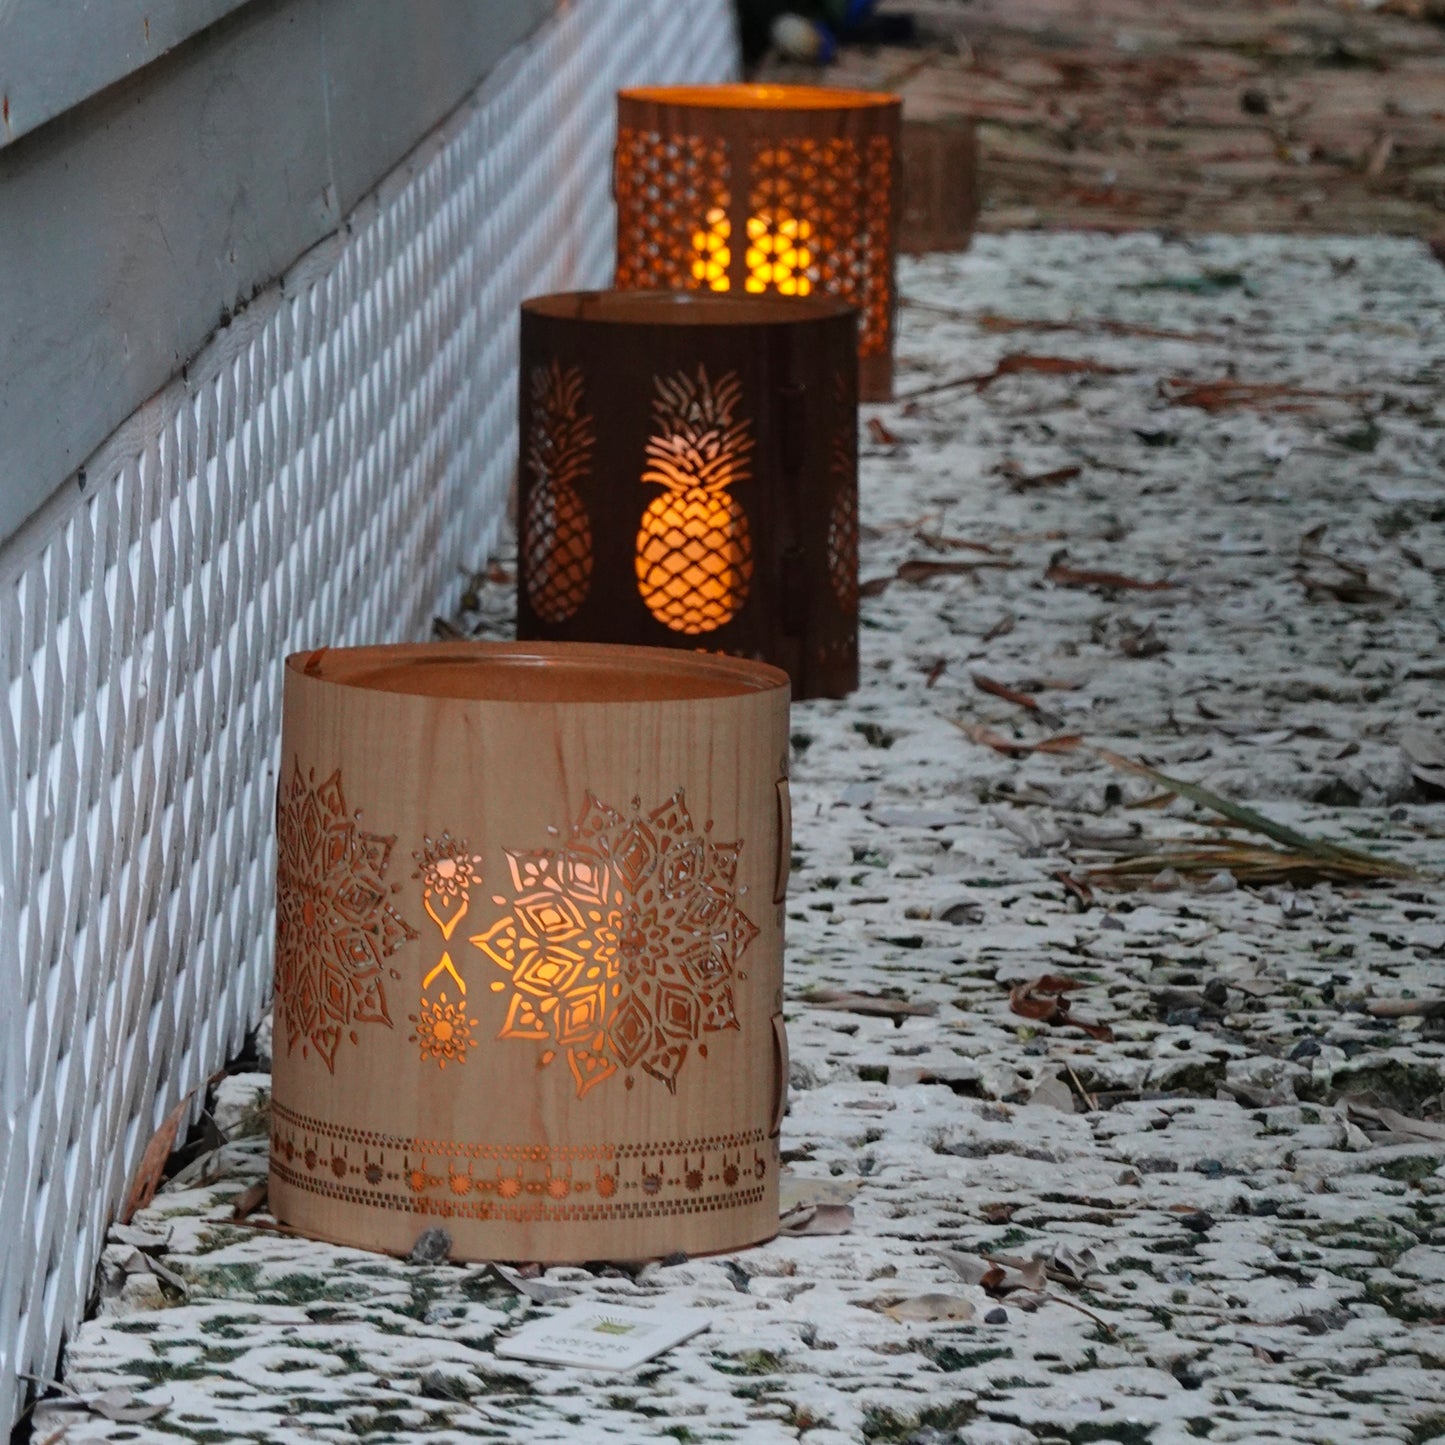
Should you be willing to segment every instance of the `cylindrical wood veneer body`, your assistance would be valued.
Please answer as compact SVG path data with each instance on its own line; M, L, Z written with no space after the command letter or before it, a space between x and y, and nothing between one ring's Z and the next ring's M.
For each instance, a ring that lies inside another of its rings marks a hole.
M431 1226L449 1230L454 1258L564 1262L731 1249L773 1236L778 1224L778 1133L788 1072L781 1011L784 890L789 857L787 677L763 664L635 648L506 644L441 644L328 650L287 659L278 815L278 925L270 1200L279 1219L314 1237L402 1254Z
M614 187L617 209L617 287L705 289L790 295L833 294L846 300L861 312L858 345L861 399L888 400L892 394L896 232L900 202L900 100L889 94L805 86L721 85L638 88L619 92Z
M854 311L838 299L716 296L698 293L613 291L545 296L524 302L521 317L518 632L520 638L610 642L703 649L766 661L790 673L795 698L844 696L858 679L857 426Z

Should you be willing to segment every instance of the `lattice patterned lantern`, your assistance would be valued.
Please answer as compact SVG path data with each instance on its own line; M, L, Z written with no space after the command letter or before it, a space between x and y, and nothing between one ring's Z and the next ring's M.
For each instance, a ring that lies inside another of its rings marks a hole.
M778 1225L778 1134L788 1073L782 1004L783 903L789 858L787 677L762 663L649 649L578 645L439 644L329 650L287 659L278 818L277 949L270 1200L279 1218L316 1237L404 1254L432 1224L448 1229L456 1258L573 1261L728 1249L771 1237Z
M621 288L686 288L805 297L820 291L842 297L859 309L859 392L863 400L888 400L892 393L895 231L899 204L899 98L888 94L804 86L724 85L641 88L619 92L614 188L617 205L617 286Z
M832 298L722 297L698 293L611 292L550 295L523 303L521 329L518 633L523 638L639 643L718 651L767 660L791 674L794 697L842 696L857 685L857 538L855 313Z

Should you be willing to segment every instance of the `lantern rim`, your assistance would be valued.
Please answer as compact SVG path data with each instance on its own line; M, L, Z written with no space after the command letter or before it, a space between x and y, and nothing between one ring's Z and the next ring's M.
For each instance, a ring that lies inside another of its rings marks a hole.
M565 705L652 702L682 702L750 696L791 687L788 674L770 664L736 657L645 646L560 642L503 642L459 641L327 648L291 654L285 660L286 671L328 684L420 698L486 703Z
M900 106L900 97L894 93L822 86L749 83L727 83L716 85L643 86L622 89L618 93L620 100L708 109L768 111L816 111L874 109Z
M529 298L520 305L524 313L552 319L612 325L731 325L744 326L789 325L856 315L858 307L832 294L818 293L803 297L651 289L631 290L612 289L551 293Z

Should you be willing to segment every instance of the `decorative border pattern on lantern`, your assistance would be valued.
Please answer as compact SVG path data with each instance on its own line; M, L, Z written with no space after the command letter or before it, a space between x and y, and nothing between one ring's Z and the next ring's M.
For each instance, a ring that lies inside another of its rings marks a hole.
M695 289L804 296L822 291L848 301L859 309L860 396L865 400L891 399L896 237L901 205L901 102L896 95L821 87L735 84L711 86L644 87L620 91L613 188L617 204L616 285L621 289Z
M271 1166L286 1183L315 1194L365 1206L415 1214L515 1221L586 1221L664 1216L752 1206L761 1200L764 1179L777 1168L777 1138L761 1127L738 1134L675 1141L554 1147L410 1138L330 1123L273 1104ZM474 1174L476 1164L491 1165L492 1177ZM363 1155L358 1163L349 1154L358 1145ZM453 1169L452 1161L465 1162L465 1171Z

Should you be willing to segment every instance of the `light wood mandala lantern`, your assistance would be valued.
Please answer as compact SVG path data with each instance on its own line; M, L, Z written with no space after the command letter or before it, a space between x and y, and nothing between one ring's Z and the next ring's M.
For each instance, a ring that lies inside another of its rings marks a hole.
M615 291L550 295L523 303L521 325L518 634L520 638L664 645L762 659L789 672L795 697L842 696L858 685L856 313L837 299Z
M287 659L278 814L278 916L270 1201L279 1219L313 1237L401 1254L437 1224L450 1232L454 1259L571 1262L729 1249L770 1238L778 1228L778 1137L788 1074L782 1007L783 906L789 858L787 677L764 664L634 647L463 643L324 650Z
M843 298L859 309L860 397L867 402L891 398L895 281L895 236L899 210L900 102L895 95L820 87L734 84L630 89L619 93L614 189L617 206L617 287L622 288L688 288L801 297L822 292Z

